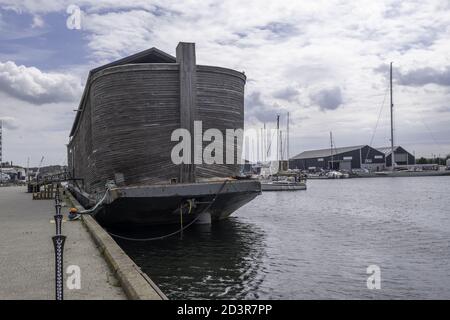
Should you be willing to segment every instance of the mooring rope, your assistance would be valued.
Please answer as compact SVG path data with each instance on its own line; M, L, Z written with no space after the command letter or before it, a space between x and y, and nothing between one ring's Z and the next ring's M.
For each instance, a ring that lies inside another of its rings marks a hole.
M219 191L205 209L202 210L195 219L185 226L174 232L161 236L149 238L135 238L127 237L115 234L108 231L106 232L112 236L123 240L134 241L142 241L140 242L159 240L173 236L182 232L192 225L193 224L200 218L201 214L202 214L208 210L216 200L219 195L223 190L228 180L225 180L221 187Z
M102 198L97 202L95 206L90 209L84 210L77 213L81 214L90 214L92 213L103 203L106 198L107 194L110 189L108 188L107 188Z

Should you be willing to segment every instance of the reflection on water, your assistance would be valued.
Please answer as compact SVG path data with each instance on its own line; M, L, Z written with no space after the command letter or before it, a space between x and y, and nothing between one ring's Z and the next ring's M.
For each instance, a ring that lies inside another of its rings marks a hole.
M406 178L345 179L328 181L316 180L308 181L308 190L296 192L272 192L263 194L239 210L228 220L215 224L211 227L195 226L185 231L182 239L178 236L164 240L145 243L122 241L118 242L125 250L160 287L172 299L180 298L195 299L227 298L246 299L347 299L362 298L377 299L450 298L450 177L411 177ZM381 290L369 290L366 286L366 267L376 263L381 269Z
M259 299L258 288L264 278L263 266L261 262L264 252L264 234L257 226L249 223L241 223L233 217L212 225L195 225L184 231L183 235L177 235L167 239L147 242L118 241L121 246L145 272L147 272L169 298L185 299ZM153 237L156 231L147 229L132 234L136 237ZM158 228L157 234L171 233L175 227Z

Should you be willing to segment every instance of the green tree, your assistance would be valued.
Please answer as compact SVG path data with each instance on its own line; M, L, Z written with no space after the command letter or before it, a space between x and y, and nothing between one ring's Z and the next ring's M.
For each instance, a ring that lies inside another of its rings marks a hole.
M422 157L420 158L415 162L418 164L427 164L428 162L426 158Z

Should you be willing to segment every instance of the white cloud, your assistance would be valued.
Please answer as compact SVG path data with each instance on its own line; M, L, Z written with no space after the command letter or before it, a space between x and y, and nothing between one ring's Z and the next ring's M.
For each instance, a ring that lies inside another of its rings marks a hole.
M57 73L49 73L43 72L34 67L27 67L22 65L18 66L13 61L8 61L4 63L0 62L0 90L14 97L37 104L51 103L63 101L73 101L79 99L82 89L79 79L67 74Z
M82 23L82 29L88 32L87 38L91 56L98 64L117 59L130 54L130 49L136 52L144 50L152 46L152 35L153 31L151 27L152 21L155 23L156 19L151 13L141 10L134 10L125 12L114 12L102 14L83 14Z
M3 123L3 132L2 136L3 152L2 151L4 161L12 161L17 164L26 165L28 156L30 159L30 166L36 166L39 162L40 158L44 155L46 164L62 164L66 159L66 144L68 140L69 131L74 118L73 103L69 102L62 102L42 105L37 109L34 103L18 99L9 95L0 92L0 118L6 120Z
M34 15L31 27L34 28L42 28L45 24L45 23L41 16L37 15Z
M2 123L2 127L10 130L14 130L18 128L18 126L19 126L16 118L7 116L4 116L0 117L0 122Z
M328 145L328 132L332 129L339 146L369 142L387 86L386 70L379 72L379 66L394 61L394 67L399 77L395 79L396 133L399 143L412 143L411 148L416 148L413 139L422 140L424 129L420 116L436 131L435 136L449 136L450 113L437 111L447 106L450 94L447 87L434 83L447 83L450 63L450 6L448 0L410 1L388 0L381 1L363 0L272 1L266 0L193 1L141 0L130 2L108 0L81 0L76 2L84 12L81 32L85 40L91 64L95 66L154 46L173 55L178 41L196 41L198 63L223 66L245 71L248 78L246 89L247 118L250 126L260 126L263 121L275 120L277 113L292 112L292 151ZM43 2L0 0L0 4L15 10L41 16L49 12L65 12L66 7L73 2L52 0ZM379 145L388 144L388 138L385 134L388 114L384 111L375 141ZM39 95L35 93L22 95L18 89L11 89L12 82L8 81L9 94L31 102ZM428 152L431 146L417 143L417 151ZM41 85L48 96L59 88ZM450 150L450 140L442 144ZM73 86L69 85L64 90L70 92ZM74 83L69 79L65 79L67 84ZM409 76L401 80L400 75ZM24 85L29 92L35 92Z
M61 0L47 0L43 1L29 0L15 1L17 0L0 0L0 6L5 9L12 10L16 12L45 13L57 11L62 10L66 6L69 1Z

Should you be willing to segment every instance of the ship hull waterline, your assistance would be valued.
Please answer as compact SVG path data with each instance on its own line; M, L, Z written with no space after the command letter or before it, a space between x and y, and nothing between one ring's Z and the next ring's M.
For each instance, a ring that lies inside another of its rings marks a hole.
M261 193L261 186L259 182L254 180L228 180L224 181L184 184L167 184L130 187L119 187L108 190L104 203L94 214L95 219L104 227L122 227L147 226L173 224L180 224L181 218L185 225L198 218L199 214L209 214L212 221L225 219L238 209L252 200ZM71 189L75 197L85 203L89 202L85 196L75 189ZM186 207L189 200L193 200L192 205L189 209L179 210L182 206Z
M305 190L307 189L306 184L303 183L299 184L292 184L280 185L269 183L262 183L261 185L261 189L263 192L272 191L294 191Z

